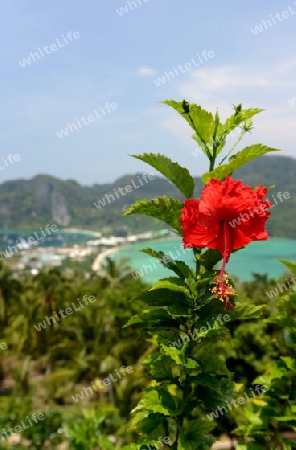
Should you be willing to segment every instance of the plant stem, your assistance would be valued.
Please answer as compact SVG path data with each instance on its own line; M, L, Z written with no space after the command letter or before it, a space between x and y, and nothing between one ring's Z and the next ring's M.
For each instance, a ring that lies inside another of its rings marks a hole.
M246 130L242 129L241 133L238 139L233 146L222 160L219 164L220 165L224 162L227 157L231 154L234 149L238 144L246 132Z
M217 155L216 156L217 151L217 147L215 143L213 145L213 154L211 158L210 159L210 167L209 171L212 171L214 168L215 163Z

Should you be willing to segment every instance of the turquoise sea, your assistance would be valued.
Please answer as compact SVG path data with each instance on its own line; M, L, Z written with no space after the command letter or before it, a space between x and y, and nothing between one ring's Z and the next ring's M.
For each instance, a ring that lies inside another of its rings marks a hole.
M40 229L31 231L25 232L13 230L0 230L0 248L5 248L14 245L22 239L23 239L27 242L28 238L32 237L37 240L38 245L44 247L55 247L72 246L75 244L84 244L86 240L94 237L94 233L89 232L89 234L83 231L79 232L67 231L60 230L55 232L51 232L50 236L46 231L42 230L47 237L43 237ZM43 238L39 240L38 238ZM36 235L33 233L36 232Z
M287 259L296 262L296 240L280 238L271 238L266 241L253 242L241 250L231 255L230 260L226 268L228 272L238 277L240 281L248 281L252 280L252 273L267 274L269 278L277 278L285 272L285 266L278 261L278 259ZM112 257L116 260L123 258L129 258L129 263L132 268L140 273L144 280L150 283L154 282L158 279L163 277L172 276L173 272L161 266L157 259L151 257L139 251L139 250L149 246L158 252L160 250L176 259L183 260L189 265L194 268L194 260L191 250L182 250L181 240L169 240L165 241L149 241L124 247L113 254Z

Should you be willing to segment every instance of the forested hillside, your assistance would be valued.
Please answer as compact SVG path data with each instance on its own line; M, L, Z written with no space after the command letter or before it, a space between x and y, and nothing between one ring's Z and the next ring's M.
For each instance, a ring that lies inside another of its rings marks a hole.
M123 219L122 214L135 200L143 198L152 198L159 195L167 195L183 200L183 196L175 187L159 176L145 182L142 178L142 174L132 174L121 177L112 184L96 184L90 187L82 186L74 180L62 180L46 175L39 175L30 180L15 180L6 182L0 185L0 205L1 217L0 228L29 230L41 227L48 223L57 223L59 228L68 227L80 227L86 229L109 231L113 233L139 232L163 227L161 223L147 217L134 215ZM272 194L276 198L279 204L272 209L272 216L268 223L268 229L272 236L296 238L296 160L288 157L278 156L269 156L256 159L235 173L235 178L239 178L253 186L261 183L266 186L276 184L275 188L270 191L269 199L273 201ZM291 198L281 201L275 196L280 192L289 192ZM203 185L200 179L196 177L196 197ZM124 189L128 186L132 186L127 193Z

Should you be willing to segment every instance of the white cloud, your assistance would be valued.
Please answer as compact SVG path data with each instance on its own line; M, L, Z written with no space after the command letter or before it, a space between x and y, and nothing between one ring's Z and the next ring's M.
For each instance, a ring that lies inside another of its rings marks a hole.
M250 65L244 64L225 65L218 67L203 68L190 73L186 78L174 81L175 99L185 99L193 103L198 103L204 108L215 113L217 106L222 123L233 111L232 104L242 103L243 108L258 107L265 109L265 111L254 117L254 129L251 135L245 137L242 142L245 146L255 142L261 142L265 144L283 149L283 153L295 156L295 115L296 107L291 106L288 99L296 95L296 84L295 73L296 59L279 61L272 65L263 63ZM167 117L160 119L160 125L182 141L183 145L190 146L191 129L186 122L173 111L165 116Z
M257 107L258 103L266 107L269 105L273 108L279 106L279 96L282 97L281 104L288 108L288 99L296 93L296 86L295 73L296 59L293 60L278 62L272 65L263 63L250 65L225 65L218 67L211 67L198 70L191 72L188 79L179 81L177 89L183 97L187 97L191 101L208 102L216 108L221 103L230 105L237 100Z
M156 70L152 68L147 67L143 67L139 69L138 69L137 73L142 76L153 76L157 74L157 70Z

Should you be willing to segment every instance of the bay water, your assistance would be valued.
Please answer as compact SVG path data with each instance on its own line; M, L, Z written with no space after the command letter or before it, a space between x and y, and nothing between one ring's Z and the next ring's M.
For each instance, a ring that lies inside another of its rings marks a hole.
M237 276L240 281L251 281L253 278L252 273L261 274L267 274L269 278L277 278L287 271L284 265L277 260L282 259L286 259L296 262L296 240L280 238L271 238L266 241L261 241L253 242L242 249L231 255L229 262L226 267L227 272ZM184 250L181 244L181 239L176 240L163 240L143 242L123 247L111 255L117 262L122 258L129 258L129 264L133 270L137 271L137 276L143 278L147 283L152 283L161 278L174 276L173 272L163 267L156 258L153 258L139 251L147 246L157 251L162 251L169 256L176 260L182 260L187 263L190 267L194 268L195 266L192 250Z

